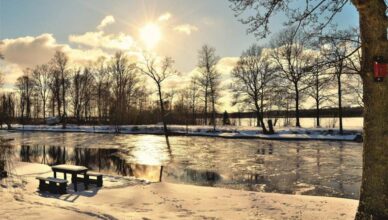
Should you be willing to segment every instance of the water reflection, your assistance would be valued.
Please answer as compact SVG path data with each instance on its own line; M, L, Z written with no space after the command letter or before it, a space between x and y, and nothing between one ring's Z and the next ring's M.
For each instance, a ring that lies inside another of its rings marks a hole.
M351 198L358 198L361 179L362 151L361 145L357 143L333 142L292 142L253 140L240 140L197 137L169 137L168 146L164 136L142 135L77 134L73 133L60 134L39 132L31 134L27 133L5 133L11 138L15 138L13 150L16 159L26 162L42 163L50 165L68 163L86 166L93 170L108 174L117 174L127 176L134 176L156 181L161 177L167 182L184 183L268 192L332 196Z

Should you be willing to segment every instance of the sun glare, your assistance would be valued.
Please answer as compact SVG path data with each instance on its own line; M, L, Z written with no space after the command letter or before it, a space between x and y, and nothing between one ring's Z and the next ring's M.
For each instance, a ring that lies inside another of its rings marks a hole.
M155 24L151 23L149 23L140 29L140 37L143 42L148 49L152 49L158 44L161 39L161 31L159 26Z

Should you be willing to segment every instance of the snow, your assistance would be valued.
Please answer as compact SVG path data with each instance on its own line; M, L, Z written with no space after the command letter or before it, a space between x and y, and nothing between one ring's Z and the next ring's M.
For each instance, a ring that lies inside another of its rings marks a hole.
M169 125L168 127L170 132L174 135L205 136L210 137L233 138L257 138L266 139L289 140L321 140L344 141L354 141L361 137L361 130L345 130L343 135L340 135L338 129L316 128L304 128L286 127L277 129L275 134L263 134L259 128L253 127L221 126L217 127L215 133L212 126L201 126ZM18 131L38 131L61 132L74 132L97 133L116 133L116 126L104 125L93 126L87 125L79 125L68 124L64 130L61 125L48 126L50 125L21 125L17 124L12 126L13 130ZM118 127L120 134L163 134L163 129L162 125L123 125Z
M27 215L29 219L53 219L53 215L57 219L317 219L334 219L349 220L354 218L359 201L355 200L314 196L292 195L243 191L219 188L205 187L166 183L150 183L133 179L116 176L104 176L104 187L100 188L92 187L88 190L73 191L69 185L68 194L62 195L55 195L48 193L41 193L37 191L38 183L33 173L43 173L47 176L52 175L48 166L28 163L16 163L14 173L19 173L18 177L11 174L9 178L1 180L0 195L0 207L1 219L25 219Z

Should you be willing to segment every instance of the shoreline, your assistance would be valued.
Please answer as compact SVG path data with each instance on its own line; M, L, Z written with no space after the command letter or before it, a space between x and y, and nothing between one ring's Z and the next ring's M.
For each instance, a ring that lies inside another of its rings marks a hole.
M349 134L342 135L336 134L337 129L330 129L316 128L312 129L298 128L286 128L278 129L277 133L270 135L260 133L260 130L253 128L241 128L223 126L214 132L207 126L192 126L188 127L184 126L170 125L170 129L169 136L207 137L231 139L256 139L267 140L290 141L334 141L357 142L362 142L362 136L360 131L356 130L344 130ZM110 134L146 135L165 135L160 126L156 125L139 125L121 126L119 133L115 132L115 126L89 126L67 125L70 127L63 129L59 126L33 125L17 125L10 130L6 129L0 129L1 130L12 132L62 132L85 133Z
M50 167L46 165L27 163L16 163L14 171L8 181L4 183L5 179L1 181L0 198L1 203L0 210L4 219L22 219L26 216L31 216L31 219L51 219L54 214L59 219L173 219L315 219L354 219L358 204L357 200L330 197L280 194L276 193L264 193L220 188L168 183L146 183L121 177L114 177L104 176L104 187L75 192L69 187L68 194L62 195L55 195L37 192L38 183L35 179L34 173L38 171L46 176L52 175ZM124 184L119 187L111 187L112 184L119 184L125 181L131 184Z

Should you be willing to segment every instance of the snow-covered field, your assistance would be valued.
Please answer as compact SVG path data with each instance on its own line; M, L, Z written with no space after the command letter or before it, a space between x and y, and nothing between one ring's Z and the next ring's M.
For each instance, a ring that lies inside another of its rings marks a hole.
M259 138L266 139L289 140L325 140L362 141L361 129L351 130L345 130L343 135L339 134L338 129L316 128L298 128L292 127L278 128L275 134L268 135L261 132L261 129L254 127L220 126L214 132L212 126L195 126L173 125L168 126L170 132L174 135L180 135L203 136L229 138ZM50 126L46 125L13 125L12 128L16 131L39 131L62 132L75 132L98 133L114 133L118 130L120 134L163 134L163 127L160 125L123 125L118 127L106 125L93 126L73 125L69 124L64 130L61 125Z
M98 188L92 187L88 190L82 190L82 183L79 192L73 192L71 184L68 189L68 194L62 195L56 195L37 192L38 182L34 177L38 175L48 176L52 175L51 169L47 165L27 163L15 163L10 177L0 181L0 207L1 219L37 219L41 220L50 219L176 219L285 219L334 219L349 220L354 218L358 204L357 200L313 196L289 195L243 191L219 188L204 187L166 183L148 183L133 179L123 179L119 177L104 177L104 188Z

